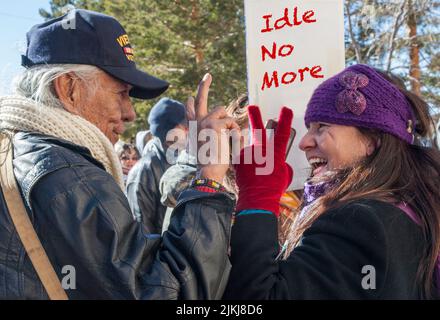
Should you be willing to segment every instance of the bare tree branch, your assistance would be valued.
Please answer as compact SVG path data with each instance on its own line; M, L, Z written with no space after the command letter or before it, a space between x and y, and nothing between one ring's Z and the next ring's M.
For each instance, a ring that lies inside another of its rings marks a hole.
M390 39L389 48L389 52L387 66L386 71L390 71L392 59L395 47L395 41L396 35L400 26L401 26L400 21L400 20L403 15L405 11L405 7L407 0L403 0L401 6L395 18L393 29Z
M349 31L351 40L354 47L355 52L356 56L356 59L358 63L363 63L360 46L358 42L356 41L353 30L351 16L352 18L352 15L349 8L351 3L351 0L347 0L345 3L345 7L348 20Z

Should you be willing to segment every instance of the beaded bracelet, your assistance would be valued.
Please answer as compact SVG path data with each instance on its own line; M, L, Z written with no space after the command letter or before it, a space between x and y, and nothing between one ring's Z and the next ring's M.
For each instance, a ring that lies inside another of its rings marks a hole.
M194 178L189 186L200 191L207 192L226 192L226 189L219 183L213 180L209 179L204 179L196 178L195 180Z

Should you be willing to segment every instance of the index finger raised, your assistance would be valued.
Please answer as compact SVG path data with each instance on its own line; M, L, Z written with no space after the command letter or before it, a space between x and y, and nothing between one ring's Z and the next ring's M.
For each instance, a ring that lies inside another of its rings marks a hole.
M195 109L196 119L200 120L204 118L208 113L208 98L209 88L211 84L212 80L211 74L207 73L203 78L198 87L198 90L197 95L195 101Z

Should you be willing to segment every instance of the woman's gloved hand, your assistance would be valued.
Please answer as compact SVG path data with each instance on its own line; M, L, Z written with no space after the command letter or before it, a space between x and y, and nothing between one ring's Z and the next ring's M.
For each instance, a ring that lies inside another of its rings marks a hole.
M293 169L285 162L286 154L286 148L290 134L290 130L293 117L293 111L283 106L280 114L277 127L274 134L268 142L266 139L266 130L264 127L260 111L257 106L248 106L248 113L251 126L252 140L252 144L241 150L239 163L234 165L236 172L236 180L239 190L238 200L236 208L237 213L244 210L254 209L270 211L277 216L279 215L279 202L282 194L290 184L293 176Z

